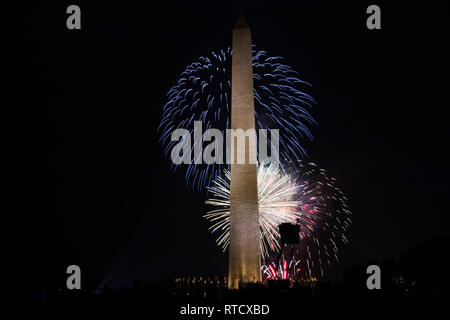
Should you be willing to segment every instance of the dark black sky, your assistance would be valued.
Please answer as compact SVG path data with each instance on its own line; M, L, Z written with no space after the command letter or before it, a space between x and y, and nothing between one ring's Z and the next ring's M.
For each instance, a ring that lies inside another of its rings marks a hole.
M156 130L166 93L186 66L199 56L230 45L233 20L239 6L225 2L128 2L57 1L40 5L38 13L31 12L36 22L23 40L31 49L25 53L34 66L30 71L30 90L25 95L24 113L30 145L24 186L31 209L26 211L29 258L39 262L34 269L36 282L46 279L56 286L63 286L67 264L81 265L87 284L94 285L106 279L125 284L138 276L149 282L163 280L181 274L225 274L226 257L216 245L203 218L205 195L193 192L184 186L183 175L169 170L169 160L163 157ZM375 1L282 1L268 2L257 1L243 5L252 29L254 43L271 54L281 56L313 86L310 92L319 102L313 113L320 125L312 129L315 139L308 147L311 158L337 179L348 197L354 216L349 245L346 249L338 273L357 263L366 263L373 258L397 257L414 244L436 235L448 234L449 133L447 121L448 97L447 49L448 3L432 1ZM66 27L66 7L77 3L82 9L82 31L69 31ZM370 31L365 27L367 5L379 4L382 11L382 30Z

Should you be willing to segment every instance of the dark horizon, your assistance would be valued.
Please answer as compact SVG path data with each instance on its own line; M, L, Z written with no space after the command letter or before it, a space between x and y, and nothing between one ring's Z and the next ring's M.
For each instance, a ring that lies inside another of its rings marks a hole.
M28 103L30 119L29 133L32 155L26 168L27 199L33 208L26 212L28 260L37 262L31 276L36 287L44 282L64 288L67 265L78 264L83 272L83 283L93 287L110 278L119 286L139 278L148 284L169 281L179 275L226 274L228 258L215 243L216 236L207 231L209 224L203 217L206 195L186 188L183 171L170 171L169 159L164 157L157 130L167 92L187 65L202 55L231 46L231 30L240 5L236 2L224 7L206 2L166 4L95 4L78 0L82 13L82 30L67 31L65 10L70 3L41 4L38 16L45 17L36 28L29 29L24 41L31 44L30 56L37 78L25 99ZM311 85L308 92L319 102L312 112L319 125L311 128L315 140L305 145L311 160L327 170L347 196L353 215L348 244L340 258L341 262L327 277L339 280L350 267L400 256L416 245L430 239L449 235L449 219L446 199L449 192L448 141L450 136L445 114L446 75L443 70L448 54L443 42L446 37L448 4L416 1L403 3L377 2L382 9L382 30L370 31L365 27L367 0L356 3L337 3L329 1L269 2L250 2L243 6L256 47L281 57Z

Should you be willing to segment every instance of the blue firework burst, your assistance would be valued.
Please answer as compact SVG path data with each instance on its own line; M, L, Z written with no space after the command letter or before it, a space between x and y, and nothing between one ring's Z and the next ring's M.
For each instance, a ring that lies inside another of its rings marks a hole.
M313 139L309 126L316 123L310 113L315 101L310 95L302 91L304 87L311 86L306 82L299 80L297 72L283 62L283 58L271 56L265 51L258 51L253 48L252 55L254 84L255 122L257 129L279 129L279 163L301 160L306 154L301 141ZM220 129L224 135L226 129L230 129L231 105L231 47L216 53L212 52L209 56L199 58L188 66L181 74L176 84L168 91L166 104L164 105L162 119L158 128L165 155L169 155L176 142L171 140L171 134L176 129L187 129L192 135L195 121L201 121L204 131L211 128ZM186 170L186 183L199 190L205 186L230 165L224 164L209 165L193 163L183 166ZM173 165L174 168L181 167Z

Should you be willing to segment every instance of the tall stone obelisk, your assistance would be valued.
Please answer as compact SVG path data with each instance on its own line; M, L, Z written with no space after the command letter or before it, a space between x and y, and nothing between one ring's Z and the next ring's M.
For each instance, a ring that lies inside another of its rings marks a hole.
M231 155L239 157L239 153L245 152L245 164L231 164L230 211L231 216L229 254L228 289L239 289L239 283L261 282L261 265L258 196L257 173L257 164L250 161L251 158L256 159L256 144L252 145L250 141L246 141L245 148L238 148L237 142L232 146ZM233 29L232 54L232 84L231 123L231 129L241 129L246 130L255 128L255 118L253 84L252 54L251 31L242 14Z

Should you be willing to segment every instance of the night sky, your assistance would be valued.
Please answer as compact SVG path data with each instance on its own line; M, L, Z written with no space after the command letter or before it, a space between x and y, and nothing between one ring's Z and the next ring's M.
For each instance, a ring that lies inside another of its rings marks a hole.
M21 215L26 222L27 256L34 264L32 275L37 284L45 280L55 286L64 286L67 265L81 265L85 286L96 286L106 279L114 285L129 284L137 277L148 283L169 280L178 275L224 275L227 269L227 257L215 243L216 236L209 233L207 221L203 218L205 194L192 191L185 186L184 174L170 170L170 159L164 158L157 130L167 93L185 67L200 56L230 46L233 23L239 8L244 10L252 30L254 44L275 56L280 56L312 86L308 91L319 103L312 112L319 125L312 128L314 141L305 145L311 159L329 172L348 197L353 216L349 240L334 274L339 276L354 264L367 264L370 260L398 257L415 244L435 236L448 234L449 154L448 104L447 41L448 3L429 1L374 1L281 1L240 4L223 2L128 2L94 4L90 1L60 1L41 5L24 39L30 49L24 54L33 65L23 108L29 145L23 184L27 208ZM80 5L82 14L82 30L66 29L66 7L71 4ZM382 30L366 29L366 7L378 3L382 13Z

